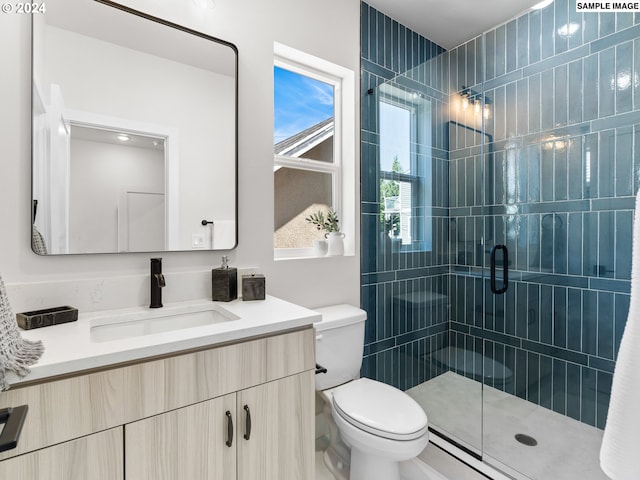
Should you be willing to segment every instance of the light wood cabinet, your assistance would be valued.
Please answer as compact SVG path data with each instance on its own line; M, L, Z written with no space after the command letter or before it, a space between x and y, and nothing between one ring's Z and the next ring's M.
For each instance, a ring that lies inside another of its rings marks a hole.
M236 419L235 393L229 395L182 408L129 424L125 426L126 480L156 480L187 479L191 480L220 479L236 479L236 455L235 442L238 438L233 438L231 446L227 445L228 422Z
M315 411L314 371L310 371L281 379L238 392L237 409L241 417L242 429L238 441L238 480L298 480L314 478L314 450L308 446L314 443ZM243 435L247 428L245 406L249 407L251 418L251 435L247 441Z
M249 480L297 480L313 478L313 453L314 423L314 403L313 372L308 371L231 394L125 425L126 480L179 480L185 478L192 480L230 479Z
M29 410L17 448L0 454L0 479L13 478L24 480L185 480L257 480L304 480L313 478L315 336L312 327L299 331L122 366L103 371L12 389L0 395L0 408L27 404ZM228 447L228 410L234 425L233 445ZM251 415L251 434L247 441L243 437L248 428L246 405Z
M122 440L123 436L122 427L119 427L77 439L0 462L0 479L33 480L122 480L124 470Z

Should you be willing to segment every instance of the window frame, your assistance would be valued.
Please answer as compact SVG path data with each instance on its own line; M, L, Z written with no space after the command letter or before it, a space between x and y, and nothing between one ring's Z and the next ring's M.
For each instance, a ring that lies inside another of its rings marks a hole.
M287 70L333 86L334 116L333 151L333 163L305 158L274 154L274 172L281 167L330 174L332 179L332 206L338 215L341 231L354 238L353 222L349 217L354 215L353 209L345 206L355 202L344 199L349 194L345 182L345 154L348 155L350 150L345 144L345 130L354 116L344 106L355 95L348 92L353 89L353 72L316 57L276 43L274 47L274 59L273 66ZM273 245L274 259L299 258L306 258L315 256L313 247L287 248L277 248ZM350 248L345 241L345 255L352 255L354 248Z

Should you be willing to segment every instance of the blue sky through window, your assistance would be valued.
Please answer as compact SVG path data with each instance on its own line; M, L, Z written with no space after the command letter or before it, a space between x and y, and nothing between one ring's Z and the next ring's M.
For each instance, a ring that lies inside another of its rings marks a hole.
M393 159L397 157L404 173L410 173L411 118L411 113L408 109L393 105L386 102L380 102L379 106L380 110L380 168L384 171L392 171Z
M274 144L275 144L326 119L334 116L334 90L332 85L290 71L279 67L274 67Z

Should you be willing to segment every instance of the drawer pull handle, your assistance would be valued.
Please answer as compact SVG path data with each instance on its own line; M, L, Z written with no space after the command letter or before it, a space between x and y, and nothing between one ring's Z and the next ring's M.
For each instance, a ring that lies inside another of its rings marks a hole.
M226 445L231 448L233 441L233 431L234 433L232 415L230 411L226 411L227 423L227 438Z
M246 406L245 404L244 409L246 413L246 420L245 424L246 430L244 436L245 441L250 439L251 431L251 417L250 410L247 404Z
M27 405L17 407L4 409L0 410L0 424L5 424L0 435L0 452L2 452L16 448L27 413L28 409Z

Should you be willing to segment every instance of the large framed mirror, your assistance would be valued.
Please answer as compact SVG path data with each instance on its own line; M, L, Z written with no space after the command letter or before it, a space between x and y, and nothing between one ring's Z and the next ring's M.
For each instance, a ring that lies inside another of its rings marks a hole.
M57 0L47 5L46 13L32 14L32 233L32 249L45 255L233 249L237 243L237 50L235 45L105 0Z

